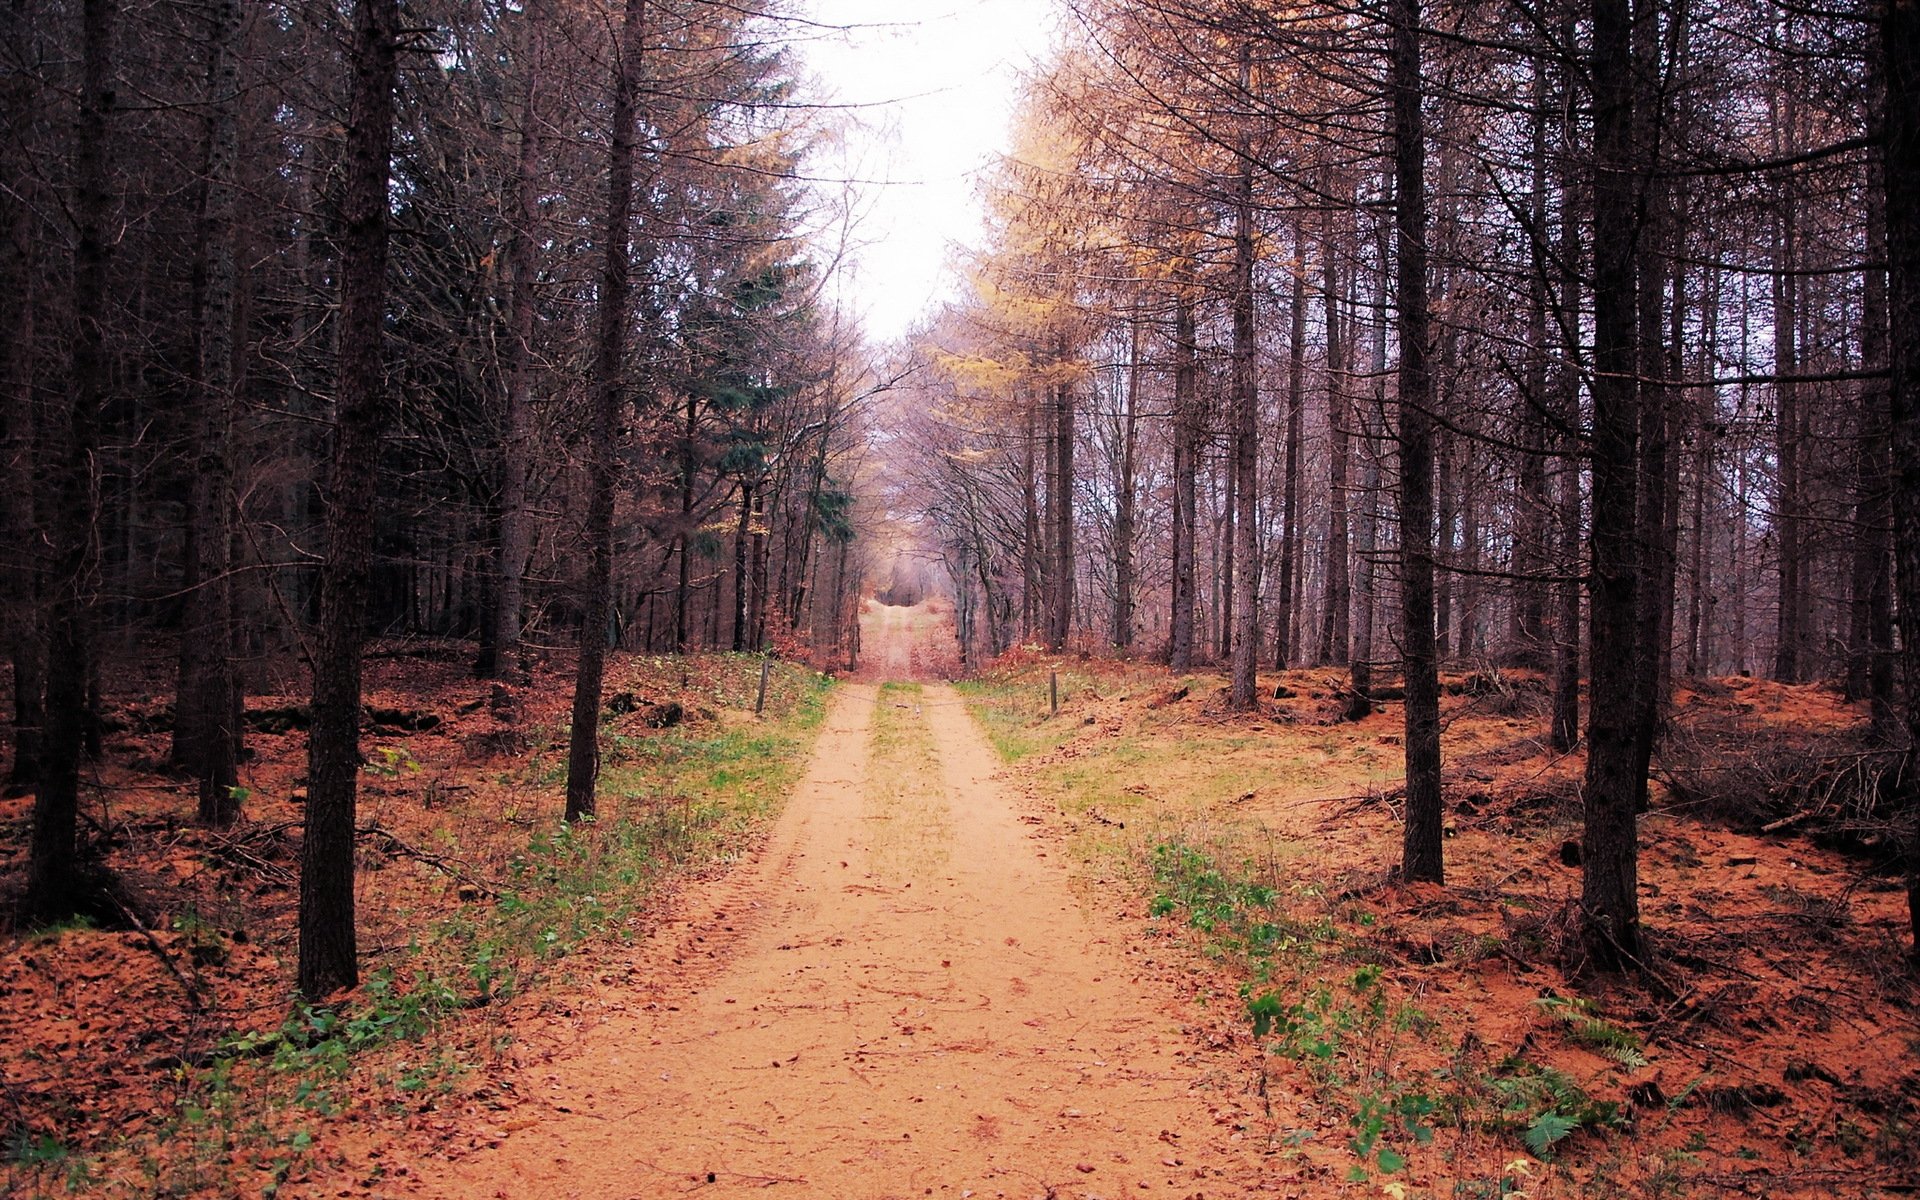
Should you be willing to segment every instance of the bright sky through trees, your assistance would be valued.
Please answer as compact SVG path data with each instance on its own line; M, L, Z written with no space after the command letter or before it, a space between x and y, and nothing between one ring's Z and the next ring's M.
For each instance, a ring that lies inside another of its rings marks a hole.
M821 171L856 179L857 267L845 285L848 298L874 339L890 339L905 331L957 278L949 269L953 244L973 244L981 228L975 187L979 171L1007 148L1008 124L1022 71L1047 45L1054 18L1047 0L810 0L805 12L812 20L847 31L823 30L802 45L802 54L832 101L851 106L843 161Z

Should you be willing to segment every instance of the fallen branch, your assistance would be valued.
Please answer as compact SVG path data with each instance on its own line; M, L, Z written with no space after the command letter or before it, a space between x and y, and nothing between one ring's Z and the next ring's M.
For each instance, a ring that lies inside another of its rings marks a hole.
M131 907L109 890L104 893L107 900L134 931L138 932L153 953L180 984L185 992L192 1011L198 1013L206 1011L207 1003L197 980L189 978L175 961L173 957Z
M476 876L466 865L446 856L427 851L407 842L390 830L376 823L370 823L355 830L359 837L378 839L380 849L387 854L417 861L443 873L472 888L487 898L498 898L500 889Z

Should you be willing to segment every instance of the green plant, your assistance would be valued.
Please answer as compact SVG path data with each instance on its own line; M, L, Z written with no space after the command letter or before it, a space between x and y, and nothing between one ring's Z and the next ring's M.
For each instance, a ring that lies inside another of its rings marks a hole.
M1369 1166L1390 1174L1400 1170L1408 1163L1404 1154L1391 1143L1425 1145L1433 1141L1434 1131L1430 1120L1438 1105L1429 1095L1416 1092L1391 1092L1360 1097L1348 1122L1355 1132L1348 1145L1359 1162L1349 1170L1349 1179L1357 1181L1367 1179Z
M69 1192L94 1182L93 1164L88 1158L77 1154L55 1137L21 1128L11 1134L6 1147L6 1160L31 1178L56 1178Z
M1634 1070L1647 1066L1643 1042L1637 1035L1612 1024L1599 1015L1592 1002L1583 998L1567 998L1547 995L1534 1001L1536 1005L1562 1023L1575 1041L1598 1051Z
M373 754L365 764L364 769L371 773L392 779L421 771L423 767L405 747L381 745L373 748Z
M1617 1102L1595 1100L1566 1073L1516 1057L1508 1059L1488 1082L1497 1107L1489 1124L1493 1129L1519 1133L1524 1146L1537 1157L1550 1160L1558 1144L1579 1129L1617 1128L1624 1122Z

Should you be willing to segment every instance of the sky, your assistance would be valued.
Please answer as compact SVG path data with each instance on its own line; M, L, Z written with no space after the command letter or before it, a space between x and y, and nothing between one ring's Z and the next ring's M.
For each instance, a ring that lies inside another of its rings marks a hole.
M807 19L836 29L798 30L800 52L828 101L848 106L846 142L814 164L816 174L851 179L856 213L854 260L843 294L877 343L899 337L939 300L954 294L960 280L950 271L953 245L977 245L982 230L976 184L981 171L1008 148L1009 121L1023 71L1046 52L1053 21L1049 0L802 0Z

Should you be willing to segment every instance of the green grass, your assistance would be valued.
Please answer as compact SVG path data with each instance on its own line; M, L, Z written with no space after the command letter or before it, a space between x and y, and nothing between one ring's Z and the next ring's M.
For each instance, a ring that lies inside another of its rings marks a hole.
M1060 717L1052 717L1046 677L1033 679L1001 677L964 681L954 685L981 724L1000 758L1010 763L1055 749L1072 738L1079 728L1078 720L1066 714L1073 697L1091 688L1089 679L1064 672L1059 679L1063 709Z
M862 815L868 822L872 839L869 854L875 875L890 881L909 882L945 866L951 853L951 813L932 731L921 709L925 693L919 684L887 683L878 690L870 741L869 784Z
M600 782L601 818L571 826L558 818L559 804L552 794L528 795L528 810L556 814L533 825L491 904L459 904L416 931L413 940L368 976L353 1004L337 1010L298 1003L280 1027L227 1040L208 1065L178 1071L179 1108L151 1131L84 1164L53 1145L21 1145L13 1157L45 1180L63 1174L70 1190L104 1181L105 1194L145 1196L207 1192L272 1196L312 1153L326 1151L328 1129L348 1115L380 1117L420 1107L423 1098L450 1091L483 1060L504 1049L503 1029L486 1019L454 1019L565 977L570 960L597 945L627 941L642 933L660 887L678 874L736 858L777 811L805 764L831 685L816 673L777 666L764 720L750 717L759 659L742 656L714 671L705 689L721 710L714 718L635 738L610 739ZM516 782L532 791L547 782L556 748L548 745L529 759ZM449 833L440 840L455 855L461 848Z

